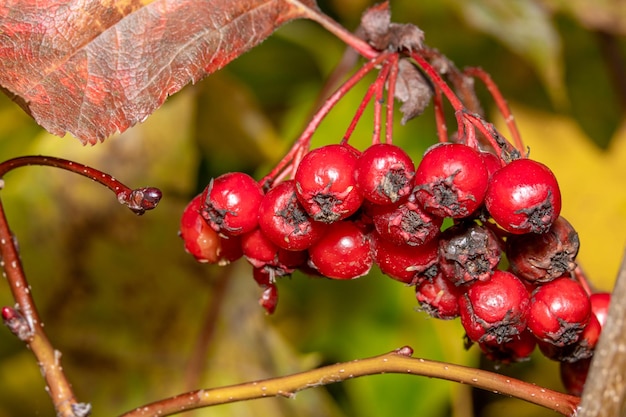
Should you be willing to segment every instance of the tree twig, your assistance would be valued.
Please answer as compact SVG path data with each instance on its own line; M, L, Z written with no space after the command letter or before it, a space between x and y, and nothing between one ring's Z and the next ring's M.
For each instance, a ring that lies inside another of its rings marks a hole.
M281 396L292 399L298 391L369 375L391 373L412 374L443 379L471 385L475 387L518 398L553 410L566 416L574 416L579 402L579 398L540 387L533 384L488 371L447 363L412 357L413 351L410 347L406 346L391 352L381 355L323 367L291 375L217 388L192 391L139 407L122 415L121 417L167 416L197 408L261 398Z
M626 413L626 302L626 253L625 253L612 294L606 323L603 329L590 367L582 397L580 409L578 417L623 417Z

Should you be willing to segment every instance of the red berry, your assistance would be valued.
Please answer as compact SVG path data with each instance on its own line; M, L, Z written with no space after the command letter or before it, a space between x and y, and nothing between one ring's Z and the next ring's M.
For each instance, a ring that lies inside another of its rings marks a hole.
M267 314L273 314L277 306L278 300L278 292L276 284L274 282L274 276L267 270L263 268L255 268L253 270L253 276L255 280L263 290L263 291L259 299L259 303L265 310Z
M562 382L567 392L572 395L581 396L583 391L591 362L591 357L574 362L560 362L560 374Z
M611 293L605 292L598 293L594 293L589 296L590 300L592 312L596 317L602 327L605 325L608 314L608 310L610 305L611 297Z
M273 244L269 238L259 229L255 230L246 234L241 237L241 244L244 255L250 264L258 269L262 269L270 274L271 283L277 277L289 275L297 268L306 262L307 258L306 251L291 251L280 248Z
M326 234L309 248L309 263L323 275L329 278L340 279L355 279L368 273L373 263L369 237L358 227L350 221L340 221L329 228Z
M542 234L529 233L520 235L510 235L507 240L507 258L513 273L531 283L544 283L550 281L574 270L576 266L575 259L579 249L579 238L574 228L562 217L558 217L547 232Z
M259 227L272 242L281 248L295 251L304 250L321 237L326 230L327 224L313 221L306 212L296 197L295 184L294 180L287 180L275 186L266 193L259 207Z
M462 294L459 288L455 286L446 279L439 273L430 280L424 280L416 286L416 298L420 305L420 309L424 311L433 317L446 320L455 318L459 316L459 306L458 299Z
M391 144L380 143L371 146L362 153L358 159L355 167L354 176L358 190L364 198L374 203L383 205L392 204L409 195L413 188L413 178L416 171L412 160L402 148Z
M520 234L531 232L536 233L545 233L559 216L561 208L561 194L556 178L550 169L538 162L528 159L519 159L511 162L493 174L490 180L485 199L486 208L495 221L503 228L511 233Z
M553 344L560 347L574 343L579 339L581 333L589 321L591 314L591 307L589 298L581 285L568 277L562 277L536 288L533 293L528 322L529 330L539 339Z
M407 245L396 245L384 239L376 234L372 234L372 238L373 254L375 262L383 273L396 280L409 284L416 284L422 281L433 278L438 272L438 247L436 242L432 241L423 245L414 247Z
M479 342L478 345L485 356L490 360L505 364L524 361L529 359L537 344L535 337L528 330L524 330L521 334L512 337L512 340L500 344L496 343Z
M463 222L446 229L440 236L438 240L439 245L440 267L443 274L456 286L477 280L484 281L489 279L500 261L501 255L498 238L487 228L472 222Z
M404 202L391 205L379 206L373 206L371 209L373 223L376 230L381 237L397 245L407 245L416 246L424 244L432 240L439 235L443 219L427 212L416 202L415 195L411 194Z
M202 199L202 195L197 195L190 202L184 210L181 219L179 235L184 241L184 249L189 253L194 256L197 261L205 263L217 263L224 265L241 257L242 253L240 240L238 237L226 238L220 236L214 231L200 214L200 210Z
M258 209L263 197L262 189L256 181L248 175L240 172L232 172L220 176L212 180L202 193L203 197L202 215L215 231L226 236L237 236L251 231L257 227L258 221Z
M275 258L279 248L258 228L242 236L241 239L243 253L248 262L257 268L262 268L267 265L275 262Z
M357 155L353 149L343 145L328 145L314 150L304 156L297 168L294 178L296 183L296 193L303 207L314 220L326 223L334 222L348 217L358 210L363 200L357 189L353 174L357 161Z
M588 322L581 333L579 339L574 343L563 346L557 346L550 342L540 340L538 344L543 354L548 358L556 361L565 362L573 362L592 357L600 335L602 327L597 318L592 314Z
M485 152L484 151L480 152L481 159L482 158L488 173L489 178L498 170L502 167L502 161L494 154L490 152Z
M529 295L523 283L514 275L505 271L496 270L489 281L476 281L471 283L465 294L459 298L461 322L470 340L477 343L500 344L514 340L525 330L530 301Z
M434 146L427 150L417 169L415 177L416 195L418 202L423 206L425 210L439 217L463 218L471 215L483 202L488 182L488 172L477 150L461 144L442 143Z

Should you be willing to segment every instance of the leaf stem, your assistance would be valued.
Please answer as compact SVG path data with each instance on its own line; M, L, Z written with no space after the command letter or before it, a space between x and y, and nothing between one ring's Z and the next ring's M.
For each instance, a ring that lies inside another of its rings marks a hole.
M410 347L406 346L391 352L381 355L323 367L291 375L217 388L192 391L139 407L122 415L122 417L168 416L193 409L254 399L279 396L293 398L298 391L369 375L390 373L411 374L438 378L462 383L493 392L518 398L548 408L566 416L574 416L579 401L577 397L542 388L532 384L495 373L469 367L412 357L413 351Z

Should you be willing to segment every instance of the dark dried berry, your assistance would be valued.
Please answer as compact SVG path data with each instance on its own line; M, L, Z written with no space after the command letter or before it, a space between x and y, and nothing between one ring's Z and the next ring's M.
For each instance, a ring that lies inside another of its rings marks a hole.
M460 285L478 280L484 281L489 279L500 261L501 253L498 238L487 228L472 222L464 222L444 230L438 239L439 243L440 269L449 280L456 285Z
M575 259L579 249L579 241L578 234L568 221L560 216L546 233L540 234L531 233L520 235L511 235L507 240L507 256L512 272L531 283L546 283L574 270L576 266Z

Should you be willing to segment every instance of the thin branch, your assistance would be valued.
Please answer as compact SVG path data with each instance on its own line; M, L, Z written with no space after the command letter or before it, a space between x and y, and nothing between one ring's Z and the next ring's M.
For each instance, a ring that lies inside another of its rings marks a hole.
M406 346L394 351L381 355L329 366L281 377L262 380L217 388L192 391L139 407L122 415L122 417L168 416L193 409L248 400L280 396L292 399L298 391L369 375L390 373L411 374L438 378L470 385L475 387L518 398L550 409L567 416L574 416L579 401L577 397L542 388L532 384L488 371L457 365L412 357L413 351L410 347Z
M3 274L7 279L14 299L17 303L18 310L4 308L2 312L3 318L9 329L22 329L18 332L13 333L25 342L36 358L43 376L46 382L48 392L59 417L84 417L90 414L90 405L82 403L78 403L73 393L69 382L64 374L60 363L61 353L52 346L43 329L43 325L40 319L25 276L20 258L15 244L15 240L9 228L2 202L0 200L0 256L2 260Z
M52 346L45 332L28 284L16 245L16 241L9 227L2 203L0 200L0 256L2 268L17 306L16 308L6 307L2 308L2 317L4 322L13 333L28 346L35 356L39 365L58 417L86 417L91 413L90 404L77 402L60 363L61 353ZM16 168L35 165L50 166L70 171L89 178L111 189L116 195L119 202L125 205L137 214L142 214L147 210L155 208L161 197L160 190L150 187L131 189L111 176L93 168L71 161L54 157L38 156L25 156L8 160L0 163L0 190L4 185L4 175Z

